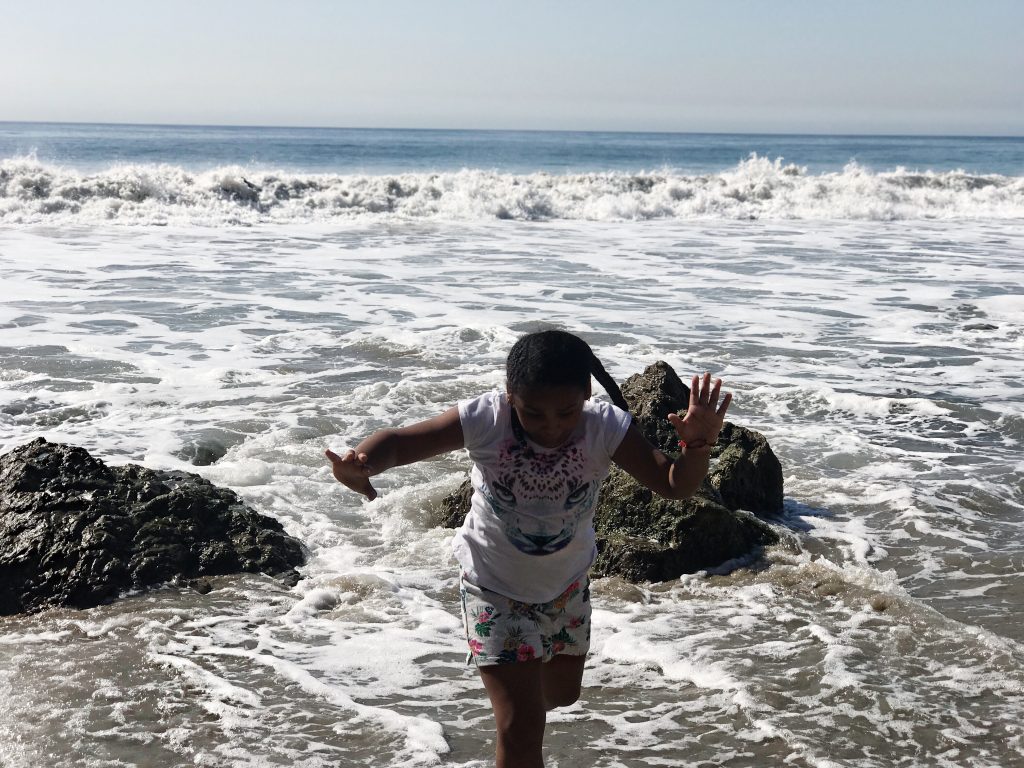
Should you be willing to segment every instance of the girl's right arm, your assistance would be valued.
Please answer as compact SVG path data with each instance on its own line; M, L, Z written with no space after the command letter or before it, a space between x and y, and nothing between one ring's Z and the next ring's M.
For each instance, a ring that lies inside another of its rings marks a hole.
M662 496L671 499L684 499L692 495L701 484L708 471L711 450L723 425L725 415L732 398L731 393L726 393L718 405L722 382L719 378L712 383L709 372L702 377L694 376L691 384L689 405L684 419L675 414L669 414L668 419L680 438L682 451L676 460L649 443L635 423L631 424L612 457L615 462L643 485Z
M362 441L342 456L328 450L324 453L331 462L334 477L349 488L366 496L369 501L377 497L377 493L368 479L393 467L412 463L464 447L464 437L457 407L453 407L436 417L402 428L380 430Z

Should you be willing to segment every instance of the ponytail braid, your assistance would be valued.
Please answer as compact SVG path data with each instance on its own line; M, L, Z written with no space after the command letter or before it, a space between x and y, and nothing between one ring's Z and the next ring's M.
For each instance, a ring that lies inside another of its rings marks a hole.
M593 376L604 388L615 405L625 411L629 412L629 406L615 380L607 373L602 364L590 349L590 371Z

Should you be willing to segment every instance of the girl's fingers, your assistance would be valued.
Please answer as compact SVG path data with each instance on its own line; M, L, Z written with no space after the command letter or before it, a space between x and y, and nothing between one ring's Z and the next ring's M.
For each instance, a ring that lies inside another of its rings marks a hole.
M706 405L708 392L707 387L707 380L708 374L704 374L704 376L694 375L692 379L691 388L691 405Z
M690 395L691 405L705 405L714 408L718 401L723 383L721 379L714 379L713 385L710 372L705 372L703 376L693 375L691 382L691 390Z
M717 404L720 394L721 388L723 383L721 379L716 379L709 395L708 404L713 407Z
M365 452L357 454L354 449L349 449L341 456L329 449L325 449L325 456L331 461L334 476L338 481L372 501L379 495L367 479L372 473L372 469L368 463L368 456Z
M331 450L326 448L325 455L332 463L343 463L341 464L356 463L368 466L368 455L364 453L357 454L353 449L349 449L342 457Z
M724 417L727 410L732 399L732 392L727 392L724 396L721 404L716 412L719 417Z

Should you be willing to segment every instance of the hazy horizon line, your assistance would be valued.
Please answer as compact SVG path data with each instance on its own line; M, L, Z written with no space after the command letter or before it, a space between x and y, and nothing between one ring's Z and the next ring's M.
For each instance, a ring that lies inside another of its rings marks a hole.
M961 133L946 132L926 133L789 131L769 130L765 131L743 130L650 130L538 128L417 127L272 124L158 122L62 120L0 120L0 125L58 125L193 128L217 128L372 131L420 132L532 133L680 135L826 137L857 138L931 138L1024 139L1024 135L1011 134Z

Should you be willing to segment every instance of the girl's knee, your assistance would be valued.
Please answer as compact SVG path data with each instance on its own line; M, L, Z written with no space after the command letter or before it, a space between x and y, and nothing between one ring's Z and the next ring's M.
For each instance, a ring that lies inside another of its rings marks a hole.
M580 656L559 655L553 658L543 669L542 685L545 708L549 710L559 707L570 706L579 700L581 693L582 680L586 657Z
M533 733L543 733L546 720L544 710L531 707L519 707L517 708L507 708L499 713L495 711L495 720L498 733L525 737Z
M546 719L544 710L530 710L505 711L500 717L496 712L495 722L498 746L507 755L531 756L535 754L539 755L542 749Z
M557 708L570 706L579 700L581 691L579 687L572 689L562 689L551 692L545 692L545 705L547 710L551 710Z

